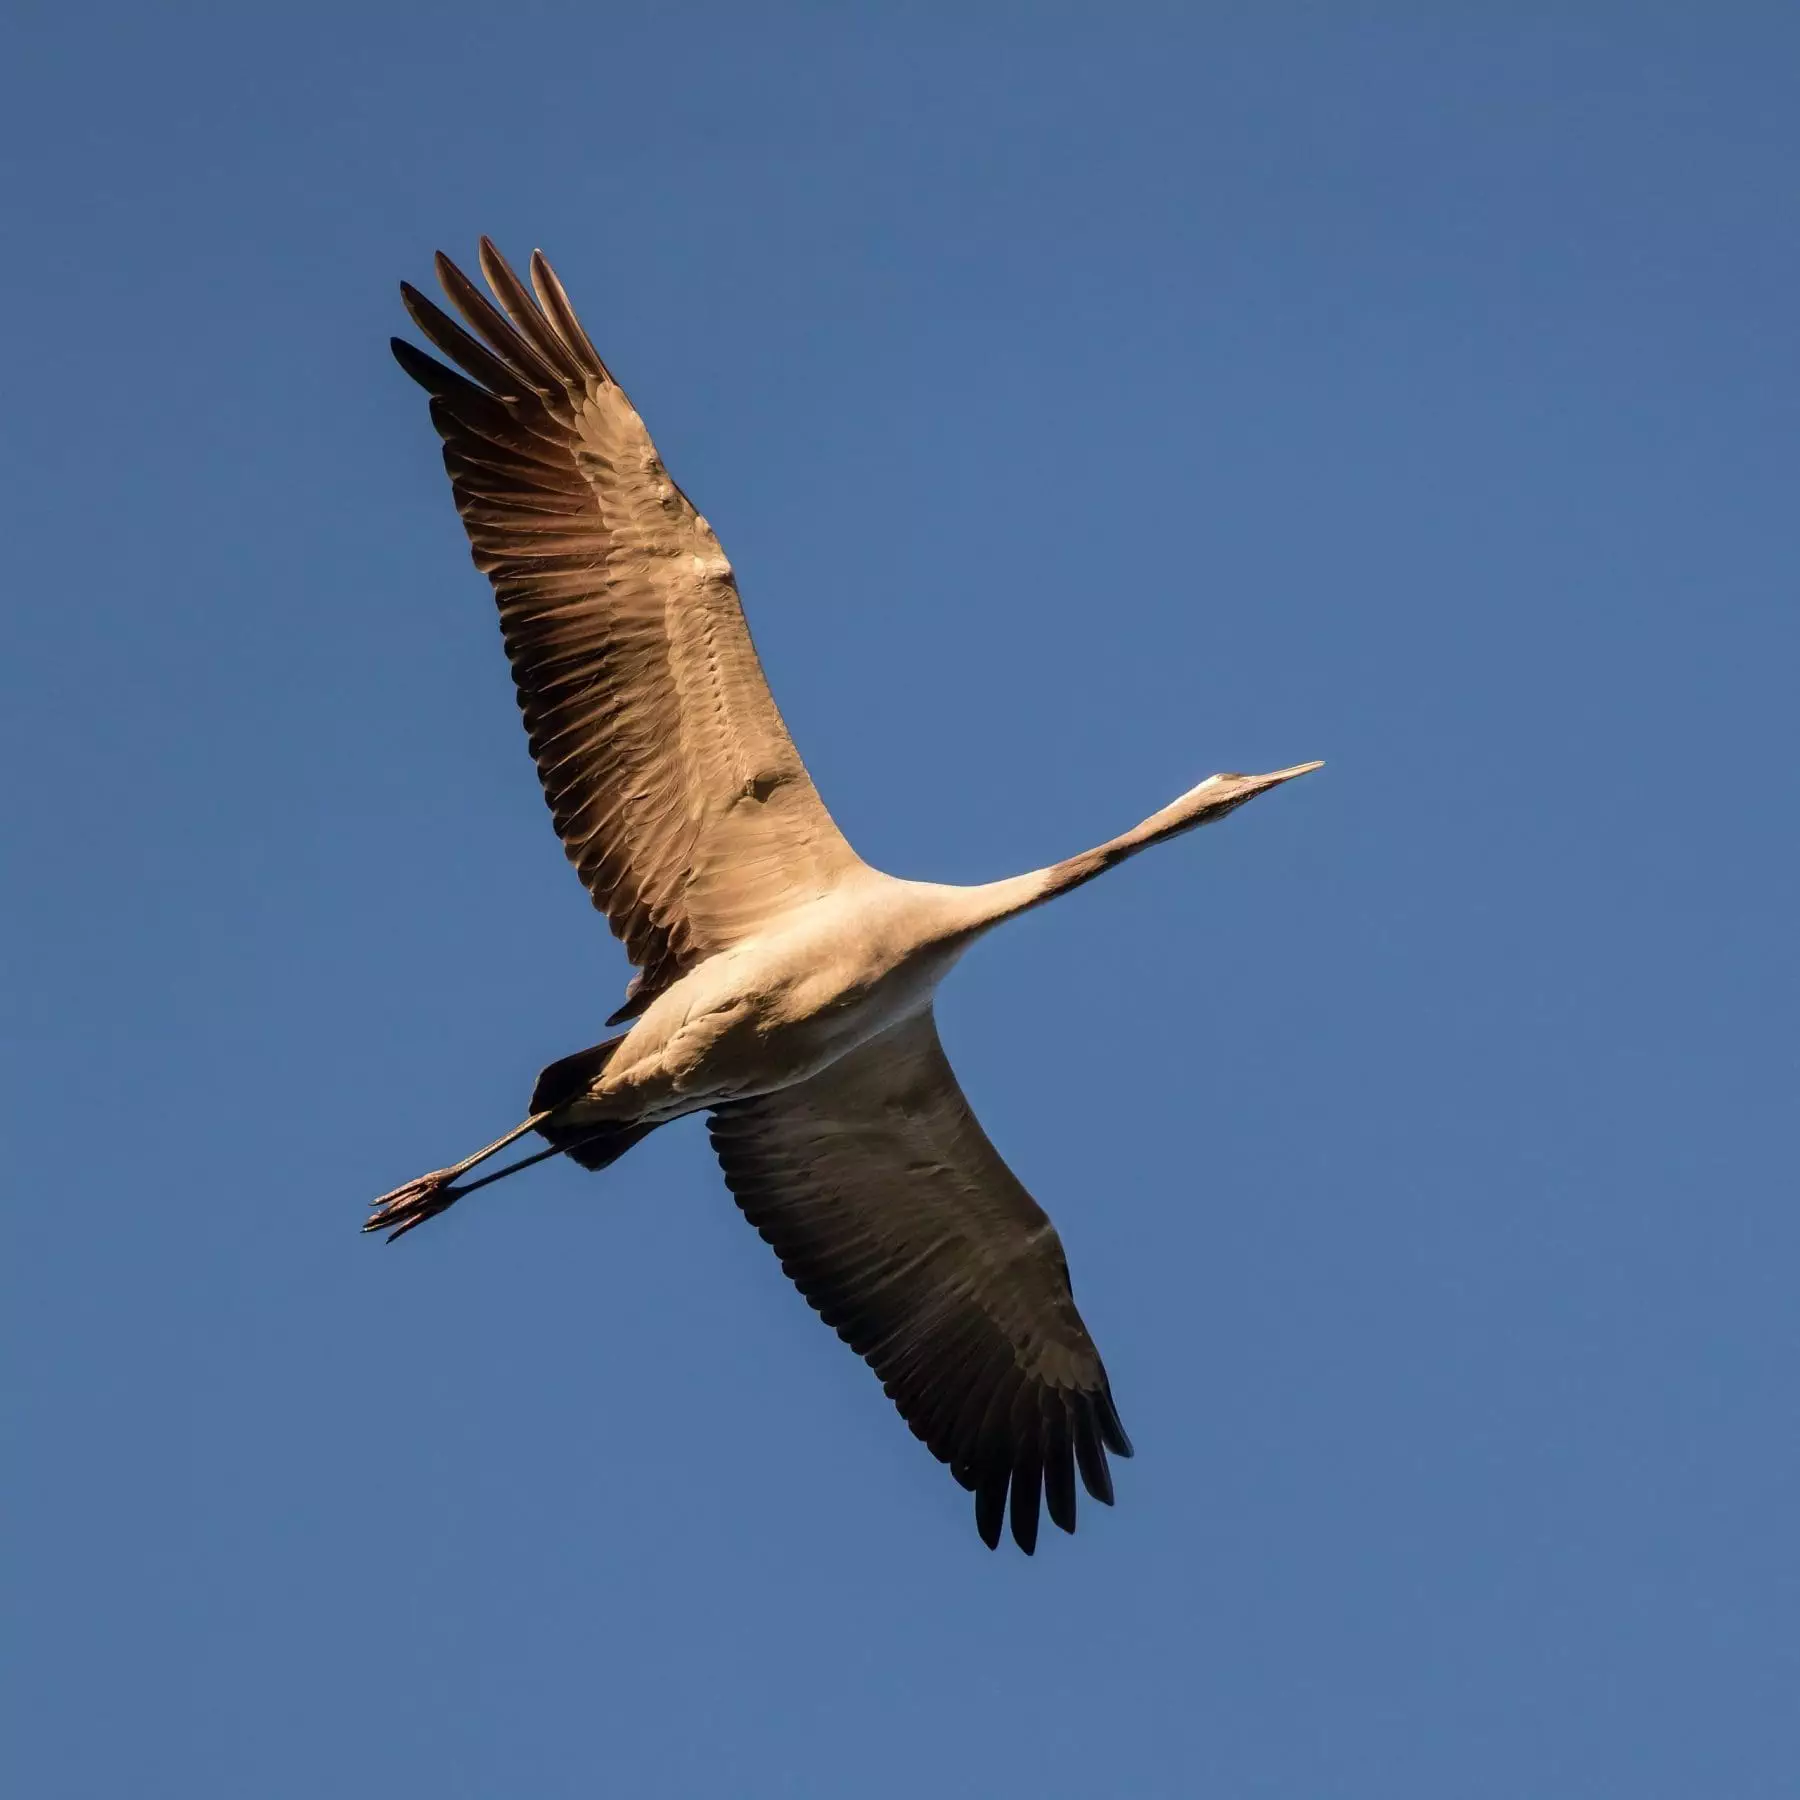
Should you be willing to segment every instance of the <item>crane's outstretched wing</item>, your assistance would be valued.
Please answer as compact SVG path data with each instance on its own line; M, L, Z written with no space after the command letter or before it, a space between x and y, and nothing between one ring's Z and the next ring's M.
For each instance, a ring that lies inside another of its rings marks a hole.
M711 529L667 474L641 420L594 350L542 254L530 262L535 298L485 238L480 263L500 309L440 253L437 275L480 342L409 285L401 288L414 322L470 379L396 338L396 359L432 395L431 412L476 565L490 576L533 756L566 853L640 972L617 1019L634 1016L695 960L737 941L770 916L826 891L858 861L821 802L770 695L743 617L732 572Z
M1076 1522L1075 1468L1096 1500L1113 1500L1106 1451L1131 1455L1098 1353L1075 1307L1057 1232L985 1136L960 1089L928 1011L889 1030L802 1084L712 1111L708 1127L732 1194L814 1308L868 1361L914 1432L976 1497L977 1528L990 1548L997 1545L1010 1489L1012 1536L1027 1554L1035 1548L1041 1492L1054 1523L1071 1532Z

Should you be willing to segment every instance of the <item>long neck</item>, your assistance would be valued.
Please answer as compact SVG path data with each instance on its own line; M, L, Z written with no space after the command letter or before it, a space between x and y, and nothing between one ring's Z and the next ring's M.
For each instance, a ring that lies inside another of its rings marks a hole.
M1204 822L1211 809L1196 805L1193 790L1126 832L1098 846L1045 867L1015 877L960 890L960 896L966 907L964 929L972 937L1011 917L1031 909L1084 884L1142 850Z
M1094 848L1044 868L1014 878L970 888L939 890L950 899L945 909L948 937L966 942L1005 919L1032 908L1085 883L1142 850L1220 818L1262 792L1323 765L1314 761L1261 775L1222 773L1211 776L1126 832Z

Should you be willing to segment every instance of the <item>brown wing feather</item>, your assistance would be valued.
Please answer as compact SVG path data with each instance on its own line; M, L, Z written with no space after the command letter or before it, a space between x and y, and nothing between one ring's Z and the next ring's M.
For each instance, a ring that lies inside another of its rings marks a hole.
M1040 1494L1062 1530L1075 1529L1075 1468L1094 1498L1112 1503L1105 1451L1130 1456L1101 1361L1075 1306L1061 1244L1052 1225L986 1138L961 1091L928 1012L885 1033L803 1084L713 1110L708 1127L731 1192L811 1304L872 1367L915 1433L975 1496L978 1528L990 1548L997 1544L1010 1490L1013 1537L1028 1554L1035 1546Z
M498 308L446 257L436 263L445 290L475 335L404 284L406 306L424 335L466 373L459 374L397 339L400 365L433 395L431 411L476 564L490 577L533 757L565 851L641 973L621 1017L637 1014L691 962L735 942L782 909L827 891L857 860L820 801L770 695L744 620L731 570L710 528L668 476L638 415L599 359L547 263L533 256L533 295L484 238L480 257Z

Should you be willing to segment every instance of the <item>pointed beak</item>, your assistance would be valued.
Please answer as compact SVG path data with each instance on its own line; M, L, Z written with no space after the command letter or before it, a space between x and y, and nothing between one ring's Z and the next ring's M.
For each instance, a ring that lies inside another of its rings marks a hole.
M1322 767L1323 762L1313 761L1265 774L1249 774L1237 772L1225 772L1210 777L1195 790L1197 794L1217 784L1221 799L1236 804L1259 795L1290 780Z
M1322 759L1297 765L1256 777L1248 778L1259 791L1279 784L1311 772L1324 766Z
M1179 832L1224 816L1249 800L1288 781L1324 766L1322 761L1312 761L1265 774L1255 775L1227 771L1211 775L1129 835L1153 842L1171 830Z

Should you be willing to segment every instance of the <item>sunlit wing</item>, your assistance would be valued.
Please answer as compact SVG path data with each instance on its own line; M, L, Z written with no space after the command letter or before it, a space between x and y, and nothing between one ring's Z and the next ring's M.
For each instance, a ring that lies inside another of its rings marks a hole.
M1075 1470L1096 1499L1113 1499L1105 1451L1131 1455L1098 1353L1075 1306L1060 1240L1050 1222L990 1144L956 1081L929 1011L883 1034L802 1084L713 1111L708 1128L729 1188L809 1302L872 1367L914 1432L976 1497L977 1528L990 1547L997 1544L1010 1490L1012 1535L1027 1553L1035 1547L1041 1494L1054 1523L1071 1532L1076 1522Z
M542 255L530 263L535 297L484 238L480 262L499 308L441 254L437 274L475 337L408 285L402 291L417 326L465 375L395 339L397 360L433 397L430 409L476 564L490 577L532 753L565 851L640 972L620 1017L633 1016L694 961L742 939L767 919L826 891L858 861L822 804L770 695L741 610L733 574L712 530L666 473L643 423L594 350Z

